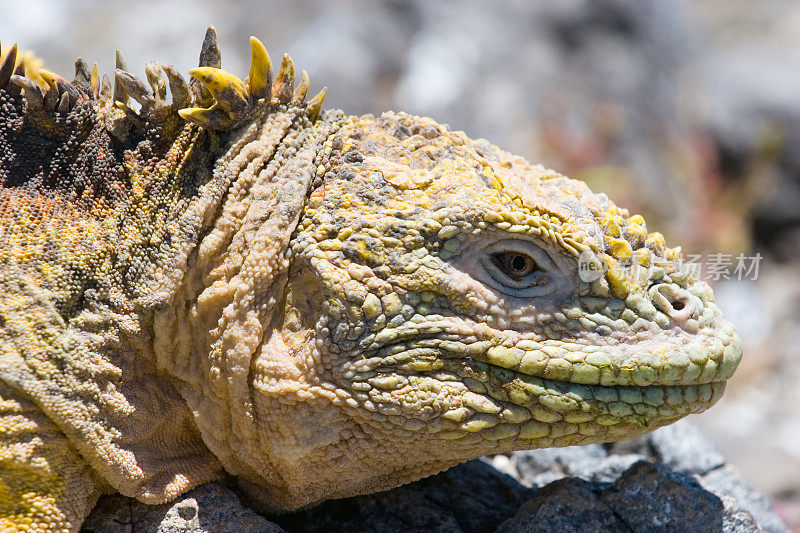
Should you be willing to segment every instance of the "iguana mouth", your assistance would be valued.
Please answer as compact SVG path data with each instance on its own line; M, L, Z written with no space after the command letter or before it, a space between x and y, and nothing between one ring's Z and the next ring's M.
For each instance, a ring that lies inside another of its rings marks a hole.
M646 341L638 341L632 344L602 345L580 344L577 339L556 342L532 340L523 336L509 337L506 333L467 321L445 325L439 322L426 331L426 325L415 325L417 329L401 327L393 331L383 330L392 340L381 344L378 336L374 339L380 346L373 345L363 352L378 356L377 362L388 356L394 361L405 360L400 367L412 370L431 370L446 361L472 361L531 378L547 379L553 382L611 389L645 390L652 386L656 389L683 390L693 386L723 383L731 376L741 358L742 344L732 325L721 319L714 326L714 335L698 335L682 338L666 333ZM459 330L466 327L474 332L483 327L480 338L462 339ZM719 341L723 334L728 341Z
M383 346L381 351L399 364L379 364L370 368L378 372L394 372L405 375L417 375L443 371L458 376L473 392L527 409L534 420L549 424L559 420L577 424L589 422L599 425L612 425L625 422L644 427L661 424L690 414L704 411L720 399L725 389L726 380L692 384L650 385L587 384L568 380L555 379L525 373L489 362L485 353L471 353L467 355L440 339L430 338L400 341ZM473 383L481 385L474 390L469 386Z
M645 426L651 423L679 418L688 414L702 412L717 402L724 393L726 381L698 384L660 386L656 385L643 386L589 385L528 375L494 365L468 359L461 361L460 372L478 381L495 384L512 403L526 407L532 411L535 418L545 422L563 419L569 422L579 423L591 421L601 425L610 425L626 420Z
M565 348L544 343L529 350L492 346L482 353L471 355L477 361L526 376L538 377L552 381L612 388L625 387L640 389L652 386L681 387L724 382L731 376L741 356L741 342L737 336L727 344L706 342L703 338L684 343L660 341L660 348L652 351L647 343L640 343L636 346L600 347L567 343Z

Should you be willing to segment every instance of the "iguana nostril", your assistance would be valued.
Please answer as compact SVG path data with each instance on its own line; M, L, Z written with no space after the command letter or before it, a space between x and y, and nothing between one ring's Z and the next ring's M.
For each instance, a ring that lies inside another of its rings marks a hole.
M689 293L683 289L671 284L661 284L653 286L649 292L654 305L663 313L676 321L682 322L694 317L697 311L697 307Z

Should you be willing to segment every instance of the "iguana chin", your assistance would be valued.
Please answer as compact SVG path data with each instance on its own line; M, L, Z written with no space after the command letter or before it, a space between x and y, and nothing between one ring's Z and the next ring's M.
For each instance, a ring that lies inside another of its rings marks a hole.
M0 64L0 528L4 531L76 531L100 494L116 492L153 504L165 502L198 485L230 475L255 506L290 511L328 499L374 492L410 482L483 454L628 439L707 408L720 397L742 354L739 337L717 308L710 287L678 263L680 249L667 247L661 234L647 232L644 220L573 180L422 117L397 114L356 117L321 109L324 91L306 102L309 80L304 72L296 88L293 61L285 55L274 78L267 50L252 37L252 65L245 81L221 70L216 34L210 27L190 85L171 67L147 63L147 84L128 73L119 53L114 86L79 59L72 82L44 70L26 72L13 47ZM596 276L579 275L588 264Z

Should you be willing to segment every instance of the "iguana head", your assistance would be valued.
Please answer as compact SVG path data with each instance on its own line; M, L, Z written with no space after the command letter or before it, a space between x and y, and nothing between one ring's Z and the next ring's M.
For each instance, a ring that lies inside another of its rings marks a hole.
M391 113L378 117L352 118L330 141L330 160L323 181L311 192L291 245L291 266L284 327L305 333L315 344L303 366L314 382L303 394L322 394L352 422L311 453L335 454L346 468L333 468L350 480L367 476L393 484L405 480L407 469L431 472L486 453L627 439L703 410L719 399L741 356L741 343L733 327L722 317L709 286L679 264L679 250L667 248L660 233L648 233L642 216L633 216L582 183L526 162L483 141L474 141L427 118Z

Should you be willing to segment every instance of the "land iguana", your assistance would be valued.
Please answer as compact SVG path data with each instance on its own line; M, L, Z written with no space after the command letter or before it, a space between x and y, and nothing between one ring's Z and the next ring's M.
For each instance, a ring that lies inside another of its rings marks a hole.
M741 356L741 341L715 305L711 288L680 262L680 249L667 247L663 236L588 186L426 118L397 113L359 117L321 108L325 90L307 101L309 79L304 71L296 85L293 61L285 54L275 75L263 43L251 37L252 63L244 81L222 70L215 31L209 28L190 84L173 67L148 62L145 82L130 74L119 51L113 83L79 58L72 82L44 69L26 68L13 46L0 62L0 524L2 531L76 531L100 495L117 492L151 504L166 502L199 484L231 478L253 506L293 511L320 501L379 491L418 479L484 454L628 439L707 408L719 399Z

